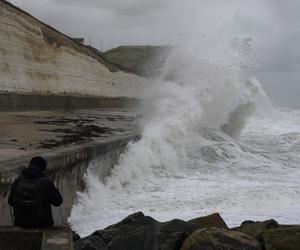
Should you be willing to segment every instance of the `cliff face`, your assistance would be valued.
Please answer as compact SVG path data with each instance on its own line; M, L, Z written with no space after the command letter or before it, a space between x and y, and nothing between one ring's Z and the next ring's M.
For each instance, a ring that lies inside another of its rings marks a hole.
M0 0L0 93L13 93L47 95L66 95L108 97L137 97L137 91L144 81L137 76L119 71L116 67L109 64L99 55L90 49L74 41L70 38L37 20L33 17L5 1Z

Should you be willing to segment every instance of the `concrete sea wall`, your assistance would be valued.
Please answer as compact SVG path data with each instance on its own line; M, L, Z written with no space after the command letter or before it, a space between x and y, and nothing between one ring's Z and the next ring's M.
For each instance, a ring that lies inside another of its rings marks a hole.
M97 164L97 175L101 181L108 175L109 175L112 168L116 163L121 153L125 148L128 142L136 140L139 138L138 134L133 133L119 138L110 138L104 139L100 142L93 142L66 148L62 150L44 154L41 155L46 158L48 162L47 170L48 169L47 175L56 183L63 196L64 202L60 208L52 208L55 222L58 225L66 223L68 217L73 204L75 202L76 192L84 190L85 187L84 176L89 166ZM30 157L24 157L19 159L13 160L0 164L0 217L1 225L11 225L12 222L9 207L7 201L8 195L8 191L12 182L26 165L29 161Z
M16 102L25 95L38 109L40 99L35 96L49 96L47 98L64 96L69 98L74 96L78 98L88 99L88 101L80 101L85 109L84 103L94 103L94 106L99 104L88 98L100 97L103 100L113 98L139 98L139 90L143 85L144 79L132 74L125 73L104 60L99 53L77 42L7 2L3 0L0 1L0 99L7 101L1 104L1 110L11 110L10 107L18 107L22 108L21 102ZM66 103L61 103L62 109ZM54 107L48 104L47 108Z

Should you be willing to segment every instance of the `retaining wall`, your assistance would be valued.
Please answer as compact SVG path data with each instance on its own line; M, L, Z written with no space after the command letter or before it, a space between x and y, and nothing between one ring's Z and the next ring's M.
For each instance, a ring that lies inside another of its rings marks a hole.
M66 223L68 217L73 204L75 202L76 192L84 190L85 186L84 175L91 164L97 164L97 174L100 180L103 180L110 173L111 169L117 161L121 152L124 150L129 141L134 141L140 137L136 134L129 134L119 138L109 138L105 139L100 142L96 142L88 143L77 146L69 147L60 151L41 155L48 160L47 170L48 169L47 175L52 179L53 179L63 195L64 201L60 208L52 208L55 224L60 225ZM31 157L21 157L21 158L1 163L0 166L0 217L1 225L11 225L12 223L9 207L7 202L8 194L4 195L9 189L11 184L21 171L23 167L26 167Z

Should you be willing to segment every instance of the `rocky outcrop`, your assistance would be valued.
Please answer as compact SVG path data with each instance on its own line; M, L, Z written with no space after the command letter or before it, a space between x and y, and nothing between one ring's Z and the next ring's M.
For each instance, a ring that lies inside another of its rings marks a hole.
M250 236L246 234L239 232L233 231L217 228L209 228L205 229L200 229L191 234L185 241L183 245L180 250L203 250L207 249L230 250L258 250L262 249L261 244L257 240Z
M96 231L92 235L75 242L75 249L78 250L107 250L111 249L118 250L152 250L157 249L168 250L179 249L186 238L194 231L199 228L199 226L185 222L181 220L173 220L165 223L161 223L148 216L146 216L140 212L129 216L120 222L114 225L108 227L103 230Z
M135 75L122 72L116 67L109 63L99 54L49 26L41 22L27 13L10 4L6 1L0 0L0 92L11 93L26 93L43 95L84 96L109 97L138 97L138 88L143 84L143 79Z
M238 228L228 229L225 222L219 214L213 214L191 220L187 222L177 219L167 222L159 222L150 217L139 212L129 216L120 222L116 224L95 232L93 234L82 239L76 236L75 247L76 250L242 250L296 250L300 249L300 226L284 226L280 225L274 220L270 220L262 222L246 221Z
M300 249L300 226L281 226L281 227L268 230L265 231L262 235L262 241L265 248L265 250L296 250Z
M279 225L274 219L265 221L261 222L245 221L244 221L239 228L235 229L238 231L245 233L254 237L258 240L262 240L262 235L265 231L269 229L273 229L279 227Z
M222 218L219 213L215 213L210 215L196 218L188 221L190 223L196 224L202 227L203 228L217 227L218 228L228 229L228 227Z

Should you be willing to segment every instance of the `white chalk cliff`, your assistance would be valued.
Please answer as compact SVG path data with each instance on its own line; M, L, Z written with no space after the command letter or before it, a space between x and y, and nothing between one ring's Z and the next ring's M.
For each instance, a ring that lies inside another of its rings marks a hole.
M50 94L59 95L87 95L103 97L138 97L139 89L143 85L144 79L132 74L116 71L113 66L106 63L99 55L88 48L74 41L68 37L36 19L25 12L15 7L4 0L0 0L0 92L19 93L30 93L46 95Z

